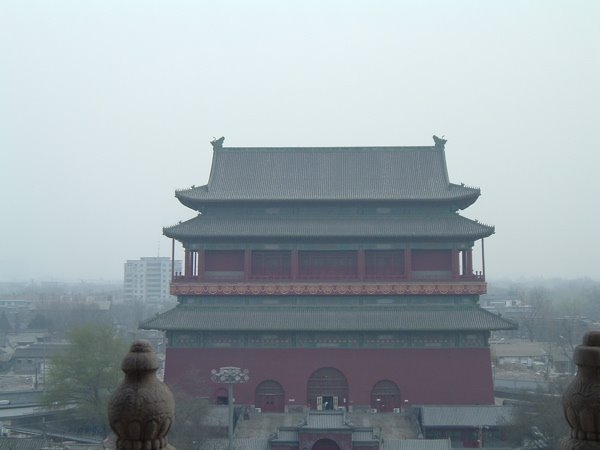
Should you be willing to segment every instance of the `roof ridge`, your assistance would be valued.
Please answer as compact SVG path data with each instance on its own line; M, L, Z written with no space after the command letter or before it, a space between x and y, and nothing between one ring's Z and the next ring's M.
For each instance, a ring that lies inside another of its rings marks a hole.
M291 146L280 146L266 147L259 146L255 147L222 147L217 151L297 151L363 151L367 150L398 151L421 150L425 151L430 150L440 151L440 149L433 146L299 146L295 147Z

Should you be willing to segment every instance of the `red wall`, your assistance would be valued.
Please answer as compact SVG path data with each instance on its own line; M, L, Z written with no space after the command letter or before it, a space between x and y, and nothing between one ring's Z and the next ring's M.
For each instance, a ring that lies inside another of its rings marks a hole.
M174 383L181 377L189 379L190 374L194 374L198 380L206 386L206 395L211 395L218 386L210 382L210 369L228 366L235 366L249 369L250 382L235 387L236 402L242 404L254 404L256 386L264 380L275 380L281 384L285 393L285 405L306 405L307 397L306 387L308 379L315 370L324 367L333 367L344 373L349 383L349 405L369 406L371 389L379 381L385 379L391 380L399 386L403 402L408 399L409 404L493 404L493 385L489 349L264 349L190 348L169 348L167 352L165 378L168 383Z
M423 271L432 270L452 270L452 257L451 250L412 250L412 270L425 270Z
M226 250L212 251L210 250L205 252L205 271L244 271L244 252L240 250Z

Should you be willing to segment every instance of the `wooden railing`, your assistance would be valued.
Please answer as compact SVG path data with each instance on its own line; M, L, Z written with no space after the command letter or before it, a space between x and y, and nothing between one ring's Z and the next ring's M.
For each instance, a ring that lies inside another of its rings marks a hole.
M482 271L477 271L471 274L453 276L452 274L438 274L420 273L417 271L408 276L396 274L366 274L362 279L356 274L330 274L324 273L300 274L294 279L289 275L281 275L277 274L271 275L252 275L246 280L242 274L222 275L206 274L203 276L193 275L187 276L181 273L175 273L171 280L175 282L254 282L288 282L299 281L303 282L318 281L342 281L351 282L378 281L399 282L422 281L485 281Z

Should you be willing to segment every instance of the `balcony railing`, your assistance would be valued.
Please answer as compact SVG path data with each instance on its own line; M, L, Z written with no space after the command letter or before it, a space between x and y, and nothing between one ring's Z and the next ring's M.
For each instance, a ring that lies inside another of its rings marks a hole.
M444 282L485 282L485 277L481 271L476 271L469 275L456 275L441 273L432 273L416 271L409 276L394 274L366 274L362 279L356 274L332 274L324 273L298 274L296 278L292 278L291 275L283 274L253 274L246 279L243 272L219 273L213 273L207 272L203 276L195 275L186 275L178 272L172 277L172 281L177 283L188 282L218 283L229 282L239 282L243 283L252 282L258 282L262 283L269 282L277 283L284 282L309 282L313 281L320 282L325 281L334 282L338 281L349 282L368 282L372 281L381 282L411 282L428 281L433 282L437 281Z

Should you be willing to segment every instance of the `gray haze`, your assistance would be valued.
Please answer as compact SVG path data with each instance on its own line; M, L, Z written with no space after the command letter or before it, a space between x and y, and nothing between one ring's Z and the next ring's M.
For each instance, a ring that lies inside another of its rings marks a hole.
M174 189L207 183L212 152L209 139L226 135L225 146L431 145L433 132L448 139L446 150L451 181L482 187L482 198L463 214L496 226L496 235L485 241L488 276L600 277L598 224L600 91L600 11L599 1L237 1L49 1L1 0L0 11L0 280L120 279L125 259L170 254L170 241L161 236L162 227L195 215L174 199Z

